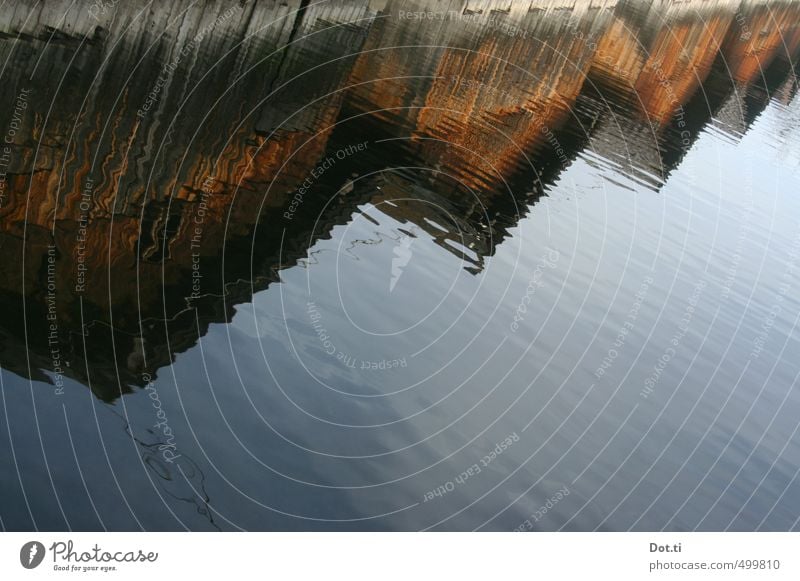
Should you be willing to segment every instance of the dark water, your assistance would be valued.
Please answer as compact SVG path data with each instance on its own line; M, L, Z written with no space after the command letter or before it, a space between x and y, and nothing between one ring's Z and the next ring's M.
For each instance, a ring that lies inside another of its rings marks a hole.
M800 438L798 258L800 251L800 101L794 64L800 53L800 5L792 2L524 2L251 2L98 3L78 6L57 2L0 8L3 93L0 210L0 523L5 530L422 529L453 530L797 530L800 526Z

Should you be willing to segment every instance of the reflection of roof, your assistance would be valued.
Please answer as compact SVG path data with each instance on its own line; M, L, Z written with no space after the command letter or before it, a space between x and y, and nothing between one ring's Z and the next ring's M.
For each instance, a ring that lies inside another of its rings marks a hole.
M616 171L627 175L653 189L660 188L666 173L661 155L659 135L654 127L642 118L636 117L622 117L618 115L604 115L593 128L587 149L605 159Z
M746 110L746 105L744 99L744 91L739 88L730 93L721 106L715 113L711 124L734 136L742 136L745 132L747 128L744 114Z
M431 235L439 246L470 262L469 271L477 274L519 218L579 152L654 189L660 185L685 152L681 135L666 123L652 126L616 94L597 96L585 83L595 55L563 29L569 15L579 16L585 29L606 26L613 11L587 12L588 2L533 2L534 6L566 9L528 12L529 2L470 0L467 5L536 32L537 42L485 28L404 26L390 19L324 29L374 14L380 5L339 0L300 9L295 18L267 28L212 70L221 50L301 5L297 0L275 8L254 8L220 25L222 30L192 56L192 66L173 76L158 108L143 118L135 114L158 77L168 46L147 56L133 83L124 83L142 51L115 51L102 79L102 90L91 85L92 75L76 74L69 88L77 95L91 94L84 110L80 98L61 100L45 130L48 154L34 166L19 157L9 187L30 194L27 272L3 271L0 287L4 308L21 305L22 279L25 275L31 369L26 368L24 324L10 315L0 318L0 362L16 373L44 378L39 369L53 365L45 342L36 342L35 324L46 322L46 302L37 288L54 210L53 175L61 171L56 242L60 250L58 316L66 358L88 358L94 390L108 400L120 395L116 383L141 384L140 365L155 369L170 363L171 356L193 346L211 323L230 321L234 307L277 280L281 269L295 265L319 239L330 237L334 226L348 222L361 204L376 204L401 191L442 210L423 213L418 205L397 203L382 210L401 223L413 224ZM93 206L89 215L89 267L99 283L80 302L71 289L75 267L69 262L78 226L80 195L95 156ZM312 186L292 221L282 217L287 205L316 165L339 148L370 138L369 152L353 161L361 175L377 172L375 178L358 180L326 207L326 203L351 177L352 165L337 164ZM72 52L82 49L86 72L108 55L109 41L83 45L65 39L42 54L40 71L56 75ZM192 267L190 245L205 178L214 175L202 236L203 297L189 302ZM767 100L746 98L743 91L713 103L714 121L741 132ZM263 96L321 60L392 44L423 44L432 40L449 48L423 51L367 51L299 78L262 105ZM0 211L0 244L6 252L21 252L21 200L12 195ZM443 171L449 178L379 172L392 165L421 165ZM710 117L708 105L698 101L686 121L692 140ZM277 51L246 77L237 77L257 60L305 32L315 36ZM20 80L30 54L17 50L9 55L12 79ZM488 172L462 151L477 147L498 171ZM363 85L320 99L293 116L297 107L355 82ZM123 9L107 36L118 35L126 14ZM86 383L84 364L65 372ZM33 36L23 41L42 51L44 42ZM181 107L182 115L167 137L164 132ZM363 112L384 108L380 114L344 119ZM650 23L666 2L648 10ZM518 63L527 63L534 75L521 74ZM513 145L498 136L498 127L514 139ZM190 88L203 77L202 91L190 93ZM725 72L712 68L707 84ZM378 138L413 138L377 144ZM76 126L70 150L63 144ZM458 49L477 45L483 54ZM337 126L307 143L315 132ZM374 82L376 78L422 76ZM114 330L106 324L114 308ZM515 64L500 66L496 55ZM219 108L211 107L230 88ZM97 137L107 121L110 133ZM79 18L75 35L87 25ZM485 81L455 83L453 78ZM141 337L139 316L146 322ZM36 98L51 99L45 90Z

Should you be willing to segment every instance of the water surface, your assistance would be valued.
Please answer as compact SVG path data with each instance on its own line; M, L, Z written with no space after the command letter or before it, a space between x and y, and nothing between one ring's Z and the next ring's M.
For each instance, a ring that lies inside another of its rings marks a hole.
M0 523L5 530L476 530L791 530L800 527L797 262L800 251L800 106L795 65L800 49L800 8L794 2L577 2L511 3L346 2L176 2L150 13L143 2L89 9L55 2L43 9L4 10L0 18L6 144L0 200L0 402Z

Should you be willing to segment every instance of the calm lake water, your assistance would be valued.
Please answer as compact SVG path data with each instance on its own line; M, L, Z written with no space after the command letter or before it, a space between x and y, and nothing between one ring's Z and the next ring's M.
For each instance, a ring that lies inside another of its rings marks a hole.
M67 1L0 9L2 95L0 169L0 527L5 530L800 530L800 345L796 326L800 315L800 99L795 64L800 56L800 5L792 2L481 2L327 1L172 3L153 10L140 1L75 6Z

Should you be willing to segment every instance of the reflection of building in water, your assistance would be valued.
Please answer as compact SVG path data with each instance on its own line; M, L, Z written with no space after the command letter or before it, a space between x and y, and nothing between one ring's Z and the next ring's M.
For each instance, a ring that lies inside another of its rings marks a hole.
M800 44L800 30L797 19L797 7L789 2L775 3L763 2L742 2L735 15L722 49L732 79L741 84L751 83L761 76L776 56L795 54Z
M399 194L431 202L452 218L422 212L423 204L381 205L394 218L422 229L478 273L521 215L577 153L587 148L653 188L663 182L701 129L714 116L742 133L791 71L787 64L800 45L796 5L777 2L660 2L645 8L633 2L449 2L445 20L413 21L398 16L426 5L414 1L237 3L212 9L177 1L166 15L134 18L145 2L137 0L94 19L82 7L53 4L30 21L8 11L0 15L0 52L10 93L31 88L29 103L13 141L0 222L0 247L7 257L0 278L0 363L16 373L42 380L54 361L48 341L48 311L54 308L66 374L91 385L101 397L112 399L195 343L211 322L229 321L235 305L276 280L279 269L295 264L315 241L349 219L361 204L378 204ZM301 187L318 166L342 148L367 141L366 151L337 161L298 198ZM45 295L49 245L55 244L56 302ZM0 110L0 127L8 127L13 107ZM298 209L290 220L283 215L293 199ZM753 33L746 44L739 42L744 25ZM393 166L421 167L425 170L382 171Z

